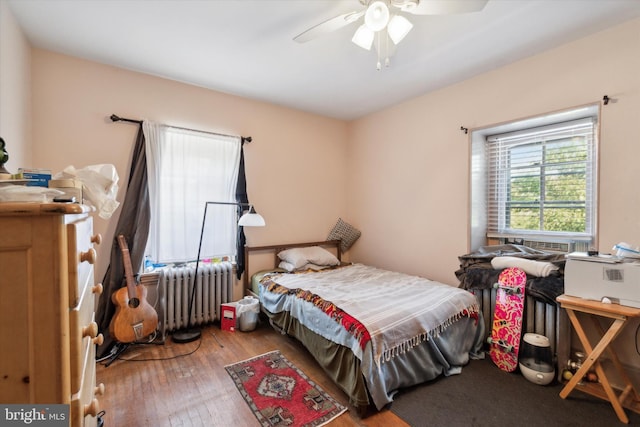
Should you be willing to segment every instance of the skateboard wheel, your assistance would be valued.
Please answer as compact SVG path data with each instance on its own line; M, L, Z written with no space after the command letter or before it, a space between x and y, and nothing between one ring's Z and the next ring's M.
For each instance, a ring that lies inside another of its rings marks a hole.
M490 335L486 340L488 344L493 344L493 339Z
M500 287L500 284L496 282L496 283L493 284L493 288L496 289Z

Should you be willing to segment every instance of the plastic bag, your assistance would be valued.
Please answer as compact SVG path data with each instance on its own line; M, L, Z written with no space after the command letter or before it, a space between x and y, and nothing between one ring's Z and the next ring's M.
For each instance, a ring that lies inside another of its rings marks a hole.
M258 315L260 311L260 307L259 300L252 296L247 296L236 302L236 313L237 321L240 331L251 331L255 329L258 318Z
M260 309L259 300L252 296L246 296L241 300L237 301L236 313L239 318L242 313L248 312L259 313Z
M616 256L623 258L640 258L640 248L638 247L633 248L631 244L625 242L621 242L615 245L611 248L616 251Z
M116 199L118 188L117 184L119 179L115 166L111 164L100 164L96 165L90 165L77 170L74 166L68 166L60 173L55 176L55 179L77 179L81 181L83 186L83 196L89 203L95 207L100 217L104 219L109 219L120 204Z

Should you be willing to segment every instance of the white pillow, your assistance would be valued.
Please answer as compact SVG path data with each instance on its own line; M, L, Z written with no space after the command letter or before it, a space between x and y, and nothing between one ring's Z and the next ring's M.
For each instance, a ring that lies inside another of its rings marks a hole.
M293 266L293 269L297 270L303 267L307 264L314 264L320 266L330 266L337 265L341 262L332 253L318 246L310 246L312 247L294 248L285 250L278 253L279 259Z
M312 270L319 271L328 268L329 266L316 265L316 264L309 263L298 269L296 269L294 265L290 263L283 261L281 261L278 267L285 270L289 272L300 271L305 271L310 269Z
M289 272L295 271L296 269L294 265L290 263L285 261L281 261L278 266L280 268L285 270Z

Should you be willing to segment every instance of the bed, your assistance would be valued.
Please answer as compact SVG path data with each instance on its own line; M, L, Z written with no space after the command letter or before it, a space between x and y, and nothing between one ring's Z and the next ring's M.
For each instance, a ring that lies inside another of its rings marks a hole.
M245 288L260 299L262 310L274 328L299 340L333 380L348 396L351 404L362 414L381 409L391 403L398 390L437 378L460 373L470 358L482 358L484 323L475 298L469 291L425 279L363 265L342 262L339 241L327 241L253 247L245 247ZM266 251L275 253L274 267L253 272L250 266L253 253Z

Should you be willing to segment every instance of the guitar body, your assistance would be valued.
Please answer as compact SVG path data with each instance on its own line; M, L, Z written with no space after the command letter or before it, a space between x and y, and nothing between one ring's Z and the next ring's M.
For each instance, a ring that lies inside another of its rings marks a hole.
M135 298L130 299L127 287L120 288L112 294L112 300L116 307L116 312L110 324L110 333L118 341L124 343L129 343L139 341L153 333L156 329L158 322L157 314L153 307L148 303L146 298L147 290L145 286L136 284L135 289L136 294Z
M139 341L150 335L156 330L158 323L158 317L154 308L146 300L147 290L143 285L135 284L128 246L123 235L118 235L118 241L122 254L126 280L126 286L119 289L112 294L112 300L116 307L116 312L111 320L109 328L111 336L121 343L130 343Z

